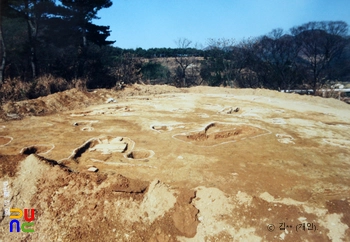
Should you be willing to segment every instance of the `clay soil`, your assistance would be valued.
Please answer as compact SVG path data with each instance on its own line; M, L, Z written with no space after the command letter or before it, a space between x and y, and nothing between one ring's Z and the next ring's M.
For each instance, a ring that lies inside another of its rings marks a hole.
M0 212L4 216L7 208L35 208L34 232L9 232L10 217L0 216L0 241L155 241L159 242L234 241L350 241L350 106L337 100L257 89L236 89L201 87L178 89L168 86L133 85L122 91L102 90L83 92L74 89L33 100L3 104L0 125ZM116 102L106 103L109 98L114 98ZM233 112L227 112L222 110L238 110ZM26 222L22 216L19 221Z

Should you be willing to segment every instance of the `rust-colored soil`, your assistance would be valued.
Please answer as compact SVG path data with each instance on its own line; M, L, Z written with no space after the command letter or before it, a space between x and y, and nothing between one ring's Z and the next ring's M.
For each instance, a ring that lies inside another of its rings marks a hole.
M122 91L100 90L85 93L75 89L33 100L5 104L2 108L4 120L0 121L0 207L2 214L9 208L35 208L34 233L9 232L10 216L0 217L0 242L15 241L178 241L343 241L350 241L350 106L337 100L283 93L258 89L238 89L199 87L182 89L166 86L150 86L134 85ZM108 98L113 98L118 102L106 103Z
M179 139L185 141L198 145L209 146L217 145L225 143L230 142L238 141L243 139L250 138L266 133L267 134L266 130L263 130L253 126L247 125L224 124L218 123L211 123L205 127L203 131L196 132L192 132L188 134L183 134L175 135L174 137Z

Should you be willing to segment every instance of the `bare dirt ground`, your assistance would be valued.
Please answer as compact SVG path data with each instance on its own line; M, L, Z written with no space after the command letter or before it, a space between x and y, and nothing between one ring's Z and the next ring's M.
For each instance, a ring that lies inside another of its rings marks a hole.
M9 232L10 217L6 216L0 218L0 241L183 241L350 241L350 106L337 100L263 90L198 87L187 89L177 89L167 86L147 86L135 85L122 91L100 90L84 93L74 89L38 99L4 105L0 130L0 184L4 191L0 191L0 203L2 215L9 208L35 208L34 232ZM107 98L114 98L116 102L106 103Z

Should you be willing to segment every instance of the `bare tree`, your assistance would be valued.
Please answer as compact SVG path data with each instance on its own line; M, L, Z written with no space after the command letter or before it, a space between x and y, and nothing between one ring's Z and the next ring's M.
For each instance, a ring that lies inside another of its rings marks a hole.
M260 63L257 57L257 45L258 41L255 37L243 40L233 48L234 58L235 63L234 76L234 81L237 86L244 88L252 88L263 87L259 79L259 73L261 68Z
M6 62L6 47L4 38L3 29L4 16L9 14L9 2L8 0L4 0L0 2L0 63L0 87L3 83L4 79L5 72L4 74Z
M3 36L2 26L2 22L1 20L0 27L0 58L1 62L0 67L0 86L2 85L4 78L4 70L6 62L6 48ZM0 10L1 12L1 8L0 6ZM1 17L1 13L0 15Z
M339 21L334 22L330 21L331 22L311 22L291 29L291 33L294 35L297 42L300 47L299 55L302 59L301 63L306 70L306 79L313 89L315 94L317 89L321 87L329 81L332 62L341 56L343 51L347 44L346 37L348 30L348 26L345 22Z
M294 85L297 79L296 76L297 69L296 68L296 62L298 55L299 50L294 40L293 36L284 33L283 29L275 29L267 35L260 37L255 45L256 55L260 64L260 71L259 75L266 78L262 80L265 87L275 89L289 89L293 85Z
M175 60L178 65L178 66L175 72L175 86L180 87L188 87L192 85L196 85L200 84L197 82L198 76L199 78L198 62L196 58L187 52L187 48L188 50L193 42L185 38L179 38L179 39L175 41L177 47L182 51L176 55Z
M235 43L235 39L227 39L223 38L219 39L208 39L208 45L207 49L210 55L207 61L209 65L203 67L210 68L209 79L210 79L209 84L215 86L221 85L233 87L236 74L237 68L239 69L236 57L237 51L236 53Z
M112 71L117 80L116 83L116 87L120 86L124 84L133 84L139 82L140 82L142 75L141 71L141 67L142 63L141 64L140 58L135 57L133 54L129 53L121 53L121 54L117 59L116 64Z

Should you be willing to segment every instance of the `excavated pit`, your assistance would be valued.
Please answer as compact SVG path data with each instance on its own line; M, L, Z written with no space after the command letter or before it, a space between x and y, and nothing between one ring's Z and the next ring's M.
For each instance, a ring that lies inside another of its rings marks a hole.
M138 160L144 160L150 158L154 155L154 152L150 150L135 150L131 152L126 155L126 158Z
M31 145L33 146L24 147L20 152L20 154L26 155L35 154L45 154L50 152L54 147L54 145Z
M8 145L13 139L12 137L6 136L0 136L0 147L3 146Z
M232 142L254 137L264 134L268 133L267 131L254 126L242 124L238 125L223 123L213 122L215 123L211 123L204 128L204 130L197 132L193 132L175 135L174 138L197 145L204 146L208 146L217 145L223 143Z
M278 142L285 144L295 144L295 142L293 140L295 139L291 136L286 134L276 134L276 135Z
M102 153L103 154L120 153L122 153L126 151L128 147L128 143L125 141L123 137L114 137L108 136L103 138L97 139L97 141L99 142L89 149L89 151L98 151Z
M241 109L238 107L227 107L218 112L220 114L231 114L240 112Z
M93 138L89 140L85 142L85 143L73 150L72 154L67 158L75 160L80 157L81 157L83 153L84 153L90 148L97 144L98 144L98 142L96 138Z
M123 137L101 136L103 137L98 137L92 138L88 140L83 144L75 149L73 151L69 157L62 160L73 160L77 163L82 164L90 164L94 160L99 160L104 162L117 160L124 156L120 153L124 153L129 150L132 150L135 144L132 140L128 138Z
M152 125L149 127L153 130L159 133L165 132L168 131L172 131L178 129L185 129L189 128L180 123L166 124L161 124L157 123L159 124Z
M86 131L90 132L94 130L94 128L92 127L85 127L81 128L81 131Z
M160 131L167 131L171 129L167 126L165 125L164 125L155 125L151 127L153 130Z
M75 117L94 116L107 115L113 115L117 114L121 112L132 112L136 110L132 109L128 106L117 106L115 107L111 107L99 109L90 110L90 111L79 112L75 112L70 115L70 116Z

